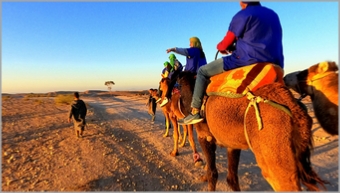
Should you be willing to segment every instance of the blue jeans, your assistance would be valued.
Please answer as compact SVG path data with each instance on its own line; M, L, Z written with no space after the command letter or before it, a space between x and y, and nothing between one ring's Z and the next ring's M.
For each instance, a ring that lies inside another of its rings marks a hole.
M220 58L218 59L213 61L207 64L200 67L197 73L195 84L192 101L191 106L191 107L199 109L201 108L202 102L206 88L207 88L207 82L212 76L225 72L224 68L223 59L224 58Z

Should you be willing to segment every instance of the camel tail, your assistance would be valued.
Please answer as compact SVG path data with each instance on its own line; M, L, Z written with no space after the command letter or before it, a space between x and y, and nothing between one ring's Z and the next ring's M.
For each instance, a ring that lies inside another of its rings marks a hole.
M318 184L325 190L327 190L325 186L325 184L329 184L329 182L322 180L313 169L311 166L310 155L311 155L311 151L310 147L307 147L304 152L300 152L299 155L297 155L298 162L297 166L298 170L298 174L301 181L307 188L307 190L312 191L320 191Z
M298 174L301 181L307 188L307 190L312 191L320 191L318 184L325 190L326 190L325 184L329 184L329 182L322 180L314 170L313 170L310 158L311 158L311 152L313 149L313 138L311 129L313 122L311 117L307 113L307 111L301 109L297 110L295 106L295 109L291 109L293 113L295 125L296 125L294 132L294 137L293 144L296 150L296 154Z
M313 148L313 138L312 129L313 121L311 117L309 116L306 108L303 108L305 104L298 104L292 93L290 91L286 86L279 83L274 83L270 86L265 86L261 87L261 93L259 94L265 93L267 98L276 101L280 101L280 104L284 105L289 108L292 114L292 119L294 127L292 135L292 145L295 152L295 157L297 165L297 170L299 178L302 184L306 186L308 190L312 190L316 191L320 190L318 185L326 190L325 184L329 184L329 182L322 180L313 169L310 159Z

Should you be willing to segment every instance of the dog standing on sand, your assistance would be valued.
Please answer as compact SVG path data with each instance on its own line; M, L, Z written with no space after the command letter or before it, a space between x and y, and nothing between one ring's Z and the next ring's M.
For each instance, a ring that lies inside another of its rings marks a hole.
M80 93L76 92L74 94L74 100L72 104L69 112L68 121L70 124L72 116L73 118L74 127L76 134L77 138L82 137L86 123L85 116L86 118L87 108L84 102L84 101L79 99L79 94Z

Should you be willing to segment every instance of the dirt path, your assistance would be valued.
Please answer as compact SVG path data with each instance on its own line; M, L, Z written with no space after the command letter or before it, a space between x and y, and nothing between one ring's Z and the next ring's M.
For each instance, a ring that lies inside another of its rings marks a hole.
M151 118L147 113L145 104L147 100L147 96L131 96L97 97L84 97L83 100L90 106L87 117L88 125L82 138L76 140L72 124L66 122L69 106L56 106L51 98L25 100L21 98L14 98L4 101L2 105L2 122L3 126L2 137L2 191L151 191L207 191L207 184L199 180L200 176L204 174L203 168L194 167L191 148L187 142L185 147L179 149L180 155L174 158L169 155L173 147L172 137L163 138L164 128L164 118L158 106L155 123L151 123ZM332 185L327 185L328 191L338 191L338 142L337 137L330 137L315 125L314 130L316 148L313 154L312 160L315 169L323 179L331 181ZM248 151L242 151L239 169L239 180L242 191L273 191L263 178L252 153ZM217 191L230 191L226 184L227 163L225 149L218 147L217 152L217 164L219 175ZM199 145L196 140L198 151L203 156Z

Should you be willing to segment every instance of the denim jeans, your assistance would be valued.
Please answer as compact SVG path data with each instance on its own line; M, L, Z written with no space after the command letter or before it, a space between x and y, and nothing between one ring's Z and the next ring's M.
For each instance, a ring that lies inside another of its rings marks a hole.
M191 107L199 109L201 108L202 102L206 88L207 88L207 82L212 76L225 72L224 68L223 59L224 58L220 58L218 59L213 61L207 64L200 67L197 73L195 84L192 101L191 106Z

